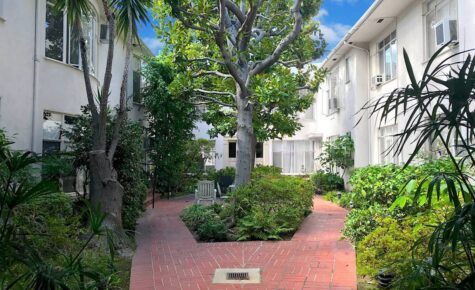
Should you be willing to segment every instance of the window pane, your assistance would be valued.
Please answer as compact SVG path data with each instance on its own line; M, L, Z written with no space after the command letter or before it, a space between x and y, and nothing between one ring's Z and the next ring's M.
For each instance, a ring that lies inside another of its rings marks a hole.
M68 63L79 67L80 61L80 53L79 49L80 47L79 42L80 36L77 30L73 26L71 29L70 27L69 42L69 59Z
M263 158L263 144L262 142L258 142L257 141L255 150L256 152L256 158Z
M391 74L392 78L395 78L397 73L397 45L396 41L393 41L391 45L391 64L392 62L391 69Z
M228 155L229 158L236 158L236 151L237 153L236 146L236 142L229 142L228 147L229 150Z
M56 153L60 152L60 144L62 144L58 141L43 141L43 154L49 154Z
M46 21L45 25L46 29L45 52L45 56L56 60L63 61L63 55L64 23L64 17L63 13L54 13L52 4L48 3L46 6Z
M381 50L379 53L379 70L380 74L384 75L384 51Z
M386 78L384 79L389 80L392 78L391 73L391 50L389 46L385 48L385 70L384 70Z
M132 82L133 88L133 101L137 103L141 103L140 86L141 88L141 77L139 72L135 71L133 71L133 84Z

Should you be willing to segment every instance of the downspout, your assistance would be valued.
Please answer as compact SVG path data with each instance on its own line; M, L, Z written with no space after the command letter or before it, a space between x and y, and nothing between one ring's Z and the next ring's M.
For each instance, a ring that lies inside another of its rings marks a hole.
M350 47L363 51L367 54L368 57L367 62L367 72L368 76L367 89L367 104L370 100L371 83L370 66L370 59L371 59L370 55L370 51L371 50L360 47L357 46L347 42L348 41L344 40L344 44ZM372 165L372 146L371 125L371 117L368 117L368 126L367 124L369 142L368 143L368 165Z
M35 22L34 33L34 41L33 64L33 76L32 95L33 93L32 100L32 113L31 136L31 151L35 152L36 146L35 137L36 113L38 90L37 86L38 80L38 68L37 68L39 60L38 59L37 49L38 37L38 23L39 15L38 11L39 7L39 0L35 0L35 19L34 24Z

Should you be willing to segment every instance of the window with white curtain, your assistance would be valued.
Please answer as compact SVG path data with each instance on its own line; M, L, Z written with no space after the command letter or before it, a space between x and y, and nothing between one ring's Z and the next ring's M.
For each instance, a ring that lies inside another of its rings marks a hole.
M79 33L72 27L67 24L67 13L56 13L54 10L54 1L46 1L46 8L45 37L45 56L52 59L67 63L79 68L82 68L82 60L80 56ZM86 45L90 73L94 75L96 71L95 67L96 59L95 53L96 51L96 16L92 11L92 14L88 16L84 16L81 22Z
M293 174L298 174L309 173L314 171L314 150L313 141L307 140L285 140L281 141L273 141L272 145L273 151L273 165L282 168L282 173Z
M380 74L384 76L384 80L387 81L391 80L396 77L397 71L396 72L397 64L397 50L396 31L394 31L383 40L384 41L379 42L378 47L379 64L379 68Z
M398 164L398 156L395 156L395 149L394 145L397 139L398 138L394 135L398 133L397 132L397 125L389 125L391 126L386 126L379 128L379 137L378 135L379 142L379 146L380 164L392 164L390 163Z
M433 55L439 47L436 43L436 33L435 29L436 25L442 21L447 20L458 20L458 0L428 0L425 4L425 13L426 43L426 48L427 58ZM459 25L454 25L453 29L457 30ZM458 35L457 31L454 31L455 35Z

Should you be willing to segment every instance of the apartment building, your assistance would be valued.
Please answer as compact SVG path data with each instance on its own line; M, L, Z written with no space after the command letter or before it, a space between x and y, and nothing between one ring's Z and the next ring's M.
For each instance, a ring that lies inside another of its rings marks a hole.
M410 83L403 56L403 50L406 50L410 58L417 78L421 77L428 60L436 50L452 39L453 43L443 52L440 59L464 50L475 48L475 36L472 31L475 27L475 0L379 0L374 3L329 55L322 65L328 70L328 75L317 96L318 112L317 123L323 140L328 140L338 135L351 134L355 144L355 166L359 167L374 164L403 163L414 149L409 146L398 156L388 151L395 140L394 134L402 131L405 125L404 118L390 119L381 124L375 117L368 119L368 114L359 110L366 103L389 93L398 88L404 87ZM361 122L355 126L361 116Z
M81 106L86 105L87 100L79 53L79 45L75 33L68 24L66 15L53 13L53 2L49 0L0 0L0 127L6 130L7 135L15 141L14 148L21 150L30 150L41 153L50 151L65 150L68 141L60 133L60 127L67 127L73 117L81 113ZM104 75L108 45L107 32L107 23L100 0L91 0L93 7L93 15L83 21L89 55L93 88L100 87ZM139 90L141 83L139 71L143 56L153 54L141 43L135 45L129 73L128 103L130 108L129 118L136 120L142 119L141 106L133 96ZM118 104L122 73L125 63L125 43L117 37L114 55L110 101L111 108Z
M322 65L328 72L326 79L315 97L315 102L300 118L303 128L293 136L278 140L270 140L261 145L263 150L261 159L257 159L262 164L280 166L285 174L306 174L321 168L316 159L321 152L325 141L332 140L341 135L350 134L355 144L355 167L362 167L371 164L401 163L407 159L412 148L408 146L398 157L387 151L395 140L394 134L401 131L405 123L403 118L396 123L393 118L382 124L375 118L368 118L368 113L360 110L366 103L407 85L409 81L403 57L403 48L407 51L411 59L416 76L420 77L429 58L436 50L452 38L454 43L444 51L441 58L457 52L475 48L475 0L375 0L371 6L330 53ZM231 138L220 137L215 145L218 158L216 168L235 165L235 141Z

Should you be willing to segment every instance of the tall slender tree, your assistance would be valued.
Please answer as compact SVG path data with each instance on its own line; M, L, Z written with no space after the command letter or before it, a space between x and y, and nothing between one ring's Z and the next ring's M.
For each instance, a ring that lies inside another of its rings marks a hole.
M90 199L94 206L100 205L101 209L106 215L105 224L111 228L122 228L122 222L121 216L122 206L123 188L117 179L117 174L112 163L120 136L120 124L127 118L126 99L129 66L133 41L137 36L137 23L148 21L148 16L145 8L151 4L151 0L101 0L102 5L108 22L108 53L102 87L97 89L97 95L95 95L91 84L88 54L88 49L83 30L83 20L91 16L92 6L90 0L56 0L55 9L59 12L65 11L69 25L78 31L82 69L85 82L86 94L92 117L91 125L93 133L92 141L92 149L89 153L89 166L91 176L90 191ZM112 76L112 68L116 37L116 26L119 37L125 38L126 55L120 92L119 105L114 123L113 136L111 142L107 145L106 136L107 125L108 120L107 116ZM94 97L98 99L97 104Z
M155 11L161 22L159 32L167 42L169 51L177 62L184 61L189 68L188 73L179 78L182 82L180 86L190 86L194 92L194 97L209 102L215 116L208 116L217 122L213 123L217 133L237 133L237 166L236 185L242 185L249 181L254 158L256 138L263 139L281 134L273 131L277 128L283 128L284 133L292 133L299 127L296 121L295 112L302 111L312 103L313 97L305 91L316 86L310 80L312 76L312 66L307 66L311 61L321 55L325 46L318 29L318 23L314 20L320 5L320 0L243 0L239 1L223 0L162 0L155 3ZM280 86L284 79L287 83L287 87ZM260 132L256 136L256 127Z

